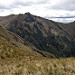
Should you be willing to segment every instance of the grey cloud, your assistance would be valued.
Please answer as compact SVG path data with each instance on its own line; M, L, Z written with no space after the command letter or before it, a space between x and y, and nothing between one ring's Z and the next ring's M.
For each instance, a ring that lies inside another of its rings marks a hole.
M26 2L22 2L16 1L18 2L15 2L13 6L19 6L17 5L25 6L29 6L35 3L31 1Z
M29 6L33 3L31 2L17 2L19 1L15 2L8 6L2 5L0 5L0 10L4 10L7 9L5 10L16 8L20 5L23 6Z
M44 0L41 0L36 3L37 4L45 4L49 2L49 0L48 1Z
M8 6L2 5L0 5L0 10L5 9L10 9L17 8L19 5L24 6L28 6L37 5L37 6L41 4L45 4L49 2L44 0L37 1L33 2L35 1L24 1L26 2L18 1L18 0L12 3L12 4Z
M8 7L1 5L0 6L0 10L7 9L8 9Z
M75 0L64 0L59 3L57 3L57 4L50 7L52 9L57 9L64 10L75 11L75 7L74 9L75 5Z
M31 1L24 2L18 1L13 4L16 6L20 5L23 6L28 6L35 5L44 4L48 3L48 1L42 0L38 1L35 1L37 2Z

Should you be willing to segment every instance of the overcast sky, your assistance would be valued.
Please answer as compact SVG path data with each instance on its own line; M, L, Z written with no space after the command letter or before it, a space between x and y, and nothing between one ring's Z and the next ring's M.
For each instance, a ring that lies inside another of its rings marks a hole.
M54 20L55 21L64 22L68 22L75 21L75 0L0 0L0 16L3 16L11 14L16 14L30 12L32 14L43 17ZM67 18L62 18L62 17L66 17ZM71 15L71 19L70 17Z

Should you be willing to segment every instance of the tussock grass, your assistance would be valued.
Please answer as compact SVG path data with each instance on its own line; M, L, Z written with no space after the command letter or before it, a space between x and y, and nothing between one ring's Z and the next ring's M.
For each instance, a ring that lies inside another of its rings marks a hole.
M49 58L51 59L45 58L40 58L42 59L37 59L25 60L27 59L23 60L13 63L7 64L7 63L1 65L0 63L0 74L5 75L75 75L75 58L71 58L61 59L53 59ZM4 61L2 62L4 63Z

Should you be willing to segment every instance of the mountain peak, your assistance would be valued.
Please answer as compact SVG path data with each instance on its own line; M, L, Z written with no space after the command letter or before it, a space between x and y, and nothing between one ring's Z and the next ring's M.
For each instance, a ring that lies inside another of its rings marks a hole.
M31 15L31 13L30 12L26 12L25 15Z
M34 15L31 15L28 11L26 14L25 12L26 18L24 19L28 22L33 22L35 20L33 16Z

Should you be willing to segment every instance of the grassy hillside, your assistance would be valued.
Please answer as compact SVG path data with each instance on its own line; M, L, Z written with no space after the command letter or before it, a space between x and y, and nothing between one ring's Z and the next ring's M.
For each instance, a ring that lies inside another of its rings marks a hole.
M29 50L29 48L25 48L25 50L21 50L21 49L16 47L13 45L9 43L1 36L0 37L0 75L25 75L23 74L28 75L74 75L75 73L75 58L71 57L72 58L60 59L56 59L46 58L40 55Z
M75 38L75 32L74 34L75 30L75 20L74 22L66 24L61 24L62 28L66 30L71 36Z
M0 37L0 75L25 75L23 74L28 75L74 75L75 73L75 58L58 59L51 59L43 57L35 53L31 52L26 49L25 51L15 47L16 46L14 46L10 44L6 41L5 40L4 38Z
M38 49L31 43L20 37L20 36L13 33L9 31L8 31L0 26L0 36L4 38L7 42L15 46L16 47L21 49L24 50L27 48L29 49L26 49L40 54L44 56L49 57L55 58L55 56L51 53L47 53L49 52L42 51Z
M11 34L9 32L1 27L0 27L0 56L4 61L9 59L11 61L12 60L12 61L15 60L16 61L17 59L19 59L19 58L22 60L22 59L25 59L25 57L27 57L27 56L34 56L36 60L37 57L42 57L42 55L40 55L39 53L32 51L32 48L25 45L24 45L21 43L23 40L22 41L20 37L17 37L17 35L15 36L15 38L14 37L13 35L16 35L14 34L12 35L12 33ZM22 58L20 58L21 56ZM9 34L10 34L10 35ZM15 38L16 38L16 39Z

